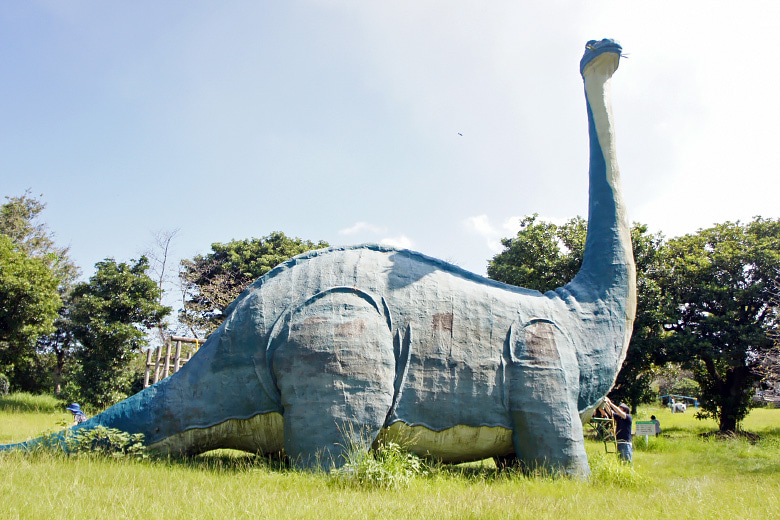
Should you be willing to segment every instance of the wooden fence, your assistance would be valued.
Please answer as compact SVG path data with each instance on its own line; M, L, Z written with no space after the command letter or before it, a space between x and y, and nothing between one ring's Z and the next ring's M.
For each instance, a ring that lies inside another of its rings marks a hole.
M144 382L144 389L178 371L192 356L206 340L202 339L171 336L163 346L159 346L156 350L155 360L153 362L153 355L154 349L148 349ZM190 348L185 357L182 356L182 348L183 344L194 344L194 347ZM173 346L175 343L175 350Z

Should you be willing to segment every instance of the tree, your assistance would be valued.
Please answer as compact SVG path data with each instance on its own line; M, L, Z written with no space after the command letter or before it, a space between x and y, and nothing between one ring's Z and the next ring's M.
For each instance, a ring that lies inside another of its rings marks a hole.
M521 228L516 237L502 240L505 249L491 260L488 266L488 274L491 278L514 285L545 292L564 285L573 279L582 264L588 222L577 216L561 225L538 220L537 214L522 218ZM651 398L652 366L658 360L655 352L664 332L662 327L664 322L660 301L661 293L658 283L660 255L663 239L660 234L650 234L644 225L634 224L631 230L633 249L637 270L638 303L632 338L627 355L610 396L615 401L625 400L630 403L634 412L638 404Z
M163 300L168 288L173 284L178 286L179 276L175 275L170 272L170 258L172 246L175 238L179 231L177 228L171 231L160 230L153 233L153 244L148 247L143 254L149 261L150 267L146 273L156 281L159 289L159 298L158 303L163 304ZM162 323L157 327L156 334L156 339L159 345L164 345L168 337L173 331L164 329Z
M51 332L61 301L57 288L59 280L43 259L31 257L16 246L8 236L0 233L0 372L7 372L13 386L17 386L16 376L20 370L20 365L31 363L35 341L41 335Z
M198 255L191 260L183 260L180 274L184 290L184 309L180 314L180 321L187 324L195 337L207 336L217 328L224 320L223 311L252 282L286 260L307 251L329 246L325 241L314 242L297 238L290 238L281 232L274 232L266 237L234 240L226 244L218 243L211 244L212 252L204 256Z
M63 389L66 373L74 369L74 358L78 343L74 337L70 318L72 305L71 300L71 294L67 293L63 300L63 304L54 323L54 331L50 334L39 337L36 348L39 359L48 359L48 364L51 375L49 388L54 391L55 395L59 395Z
M668 313L672 318L668 326L672 332L666 346L669 356L691 370L702 391L700 416L716 418L720 431L736 431L740 422L747 413L754 386L762 378L761 363L763 355L774 347L769 331L777 330L777 313L768 293L780 267L780 220L757 218L747 224L728 222L668 241L663 286L671 304Z
M73 290L70 317L73 334L80 344L75 354L79 367L75 375L75 382L81 397L84 401L100 407L108 406L126 397L132 383L132 375L128 369L134 353L138 353L146 343L144 331L158 325L170 311L169 307L162 306L159 302L159 289L155 281L145 274L150 264L144 256L131 265L117 262L110 258L96 264L96 272L87 283L78 284Z
M69 248L56 246L53 235L46 224L39 221L39 216L46 206L42 201L30 195L29 189L21 197L6 197L7 202L0 207L0 233L9 237L18 248L29 256L44 260L59 279L62 286L71 286L79 276L79 269L69 258Z
M523 217L520 224L521 228L516 237L501 240L505 250L495 256L489 263L487 271L490 278L513 285L545 292L564 285L573 279L582 264L588 222L578 216L559 226L551 222L537 221L539 214Z
M42 262L55 275L60 296L63 300L68 299L68 294L79 275L79 270L69 257L69 248L56 246L54 236L46 224L40 221L40 215L46 206L40 199L30 195L29 189L20 197L6 197L7 202L0 207L0 233L8 237L21 252ZM51 384L52 374L56 388L62 377L62 372L67 356L62 357L65 352L69 352L69 346L59 344L58 340L69 336L60 327L62 315L67 313L67 309L64 305L60 310L60 317L55 322L55 332L48 336L41 337L37 343L31 342L17 345L14 367L14 386L22 390L37 392L43 391Z

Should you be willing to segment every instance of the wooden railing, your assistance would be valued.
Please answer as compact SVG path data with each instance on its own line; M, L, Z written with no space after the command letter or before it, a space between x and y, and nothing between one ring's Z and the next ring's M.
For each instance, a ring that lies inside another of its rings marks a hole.
M175 336L171 336L165 343L157 348L154 363L152 360L154 349L148 349L144 382L144 388L145 388L175 373L188 361L197 350L206 340L202 339ZM194 344L194 347L187 352L186 357L182 357L182 344ZM175 343L175 349L172 347Z

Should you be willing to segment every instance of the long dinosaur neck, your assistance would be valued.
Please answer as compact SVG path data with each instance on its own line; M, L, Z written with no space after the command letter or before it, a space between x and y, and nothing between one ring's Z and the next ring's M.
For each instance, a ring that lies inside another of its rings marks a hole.
M619 335L607 341L593 341L591 353L610 365L614 362L616 366L612 382L624 360L632 330L636 307L636 275L629 228L620 188L620 179L616 157L613 118L611 109L609 80L617 67L619 54L611 52L596 57L583 71L588 114L590 146L588 230L582 268L569 286L579 303L592 303L606 307L609 323L602 323L605 335ZM605 349L600 354L595 351Z

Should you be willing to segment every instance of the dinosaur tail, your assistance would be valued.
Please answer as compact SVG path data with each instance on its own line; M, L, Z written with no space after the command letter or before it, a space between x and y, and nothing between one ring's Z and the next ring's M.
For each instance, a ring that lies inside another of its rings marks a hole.
M223 445L224 423L247 421L258 415L267 415L281 410L262 388L252 359L235 363L236 352L232 351L230 341L223 341L222 327L212 335L195 356L175 374L109 408L103 412L76 426L72 427L71 431L102 426L127 432L143 434L145 444L161 451L193 454L210 449L235 446ZM0 450L17 449L31 449L44 443L65 445L66 430L60 434L46 436L20 443L0 446ZM196 435L191 432L211 432L207 435Z

